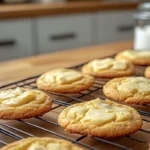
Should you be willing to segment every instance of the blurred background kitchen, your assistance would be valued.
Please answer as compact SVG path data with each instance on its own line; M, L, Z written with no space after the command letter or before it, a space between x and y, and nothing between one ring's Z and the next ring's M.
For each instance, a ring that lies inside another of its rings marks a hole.
M1 0L0 9L0 61L13 59L53 52L56 52L68 49L83 47L91 45L101 44L124 40L134 40L134 29L138 19L135 17L137 20L133 19L133 14L135 14L140 3L144 1L132 0L88 0L90 1L82 0L34 0Z

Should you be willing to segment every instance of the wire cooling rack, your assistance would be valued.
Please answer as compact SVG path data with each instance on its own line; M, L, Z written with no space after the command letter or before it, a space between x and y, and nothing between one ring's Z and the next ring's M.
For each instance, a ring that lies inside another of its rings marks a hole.
M98 97L102 99L107 98L103 94L102 90L103 86L109 79L100 78L96 78L94 85L90 89L80 93L76 94L60 94L51 92L47 93L52 97L53 103L52 110L41 117L35 117L30 119L14 120L10 120L8 121L4 120L0 120L0 147L1 147L17 140L22 139L28 137L41 137L45 136L58 138L67 140L72 142L82 147L92 150L148 150L148 145L150 138L150 105L130 105L133 107L142 115L143 121L143 125L141 129L135 133L127 136L116 138L106 139L95 137L90 137L77 134L70 134L64 131L57 123L57 119L61 111L72 104L89 100L94 99ZM36 81L39 75L5 85L0 87L0 90L3 90L18 87L22 87L36 89ZM136 76L143 76L144 71L146 67L140 66L136 66ZM69 68L80 70L83 64L75 66Z

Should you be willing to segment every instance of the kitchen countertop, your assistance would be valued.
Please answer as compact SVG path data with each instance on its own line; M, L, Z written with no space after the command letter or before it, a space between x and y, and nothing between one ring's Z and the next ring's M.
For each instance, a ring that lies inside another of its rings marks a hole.
M128 49L132 47L132 41L128 41L126 42L121 42L103 45L97 46L88 47L71 50L43 55L27 58L17 60L9 61L4 62L0 63L0 85L20 79L34 75L36 75L51 69L63 67L67 67L81 63L93 59L111 55L125 49ZM47 120L51 122L44 122L35 118L22 120L32 125L17 121L9 120L11 121L5 121L1 120L1 123L8 125L15 128L20 129L28 133L41 137L41 135L47 137L47 136L58 137L60 136L54 136L56 133L66 137L69 139L81 139L80 142L84 144L89 144L97 148L108 149L115 150L120 148L111 146L110 144L101 142L101 140L95 141L92 139L87 137L82 139L80 135L74 134L72 135L68 133L63 131L59 126L53 125L56 123L57 125L57 120L59 113L63 110L65 105L64 106L62 102L62 106L58 107L58 103L53 105L53 110L43 116L42 118ZM121 138L111 139L112 142L116 142L131 148L135 150L148 150L148 143L142 143L132 139L137 138L140 140L148 141L150 137L149 130L149 121L143 121L142 129L145 129L144 132L139 131L134 134L129 136L131 139L128 139L126 136ZM140 105L139 106L131 105L137 109L142 110L149 112L149 107L144 106ZM7 136L2 135L1 133L0 138L3 141L7 141L11 142L15 140ZM59 101L60 97L53 94L53 98ZM26 136L14 130L12 133L17 133L17 135L23 135L24 138ZM148 120L150 119L146 115L142 117ZM5 129L7 132L10 128L1 127ZM53 132L44 132L44 128L45 129ZM36 129L32 124L37 125ZM63 96L61 101L65 101ZM88 97L93 97L92 94ZM67 95L67 98L72 96ZM81 97L85 100L86 98ZM73 100L71 97L71 101ZM41 128L42 126L42 130L40 130ZM100 90L99 93L100 95Z
M111 55L125 49L128 49L132 47L132 42L130 41L126 41L124 42L119 42L110 44L100 45L88 47L81 48L53 53L48 54L44 55L35 56L27 58L13 60L11 61L1 62L0 65L0 86L4 84L5 84L16 81L21 79L40 74L51 69L63 67L67 67L85 62L92 59L99 58Z
M94 2L68 2L53 4L55 3L44 4L40 3L24 4L15 4L11 5L7 4L1 4L0 7L0 19L22 18L31 17L56 15L68 14L77 13L93 12L100 11L106 11L119 10L136 9L138 2L125 2L119 1L121 2L117 2L105 1L107 2L101 1L97 2L92 1Z

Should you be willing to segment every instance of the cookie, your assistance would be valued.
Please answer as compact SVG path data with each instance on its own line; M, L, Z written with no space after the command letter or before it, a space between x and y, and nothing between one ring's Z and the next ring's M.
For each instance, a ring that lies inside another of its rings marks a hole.
M37 85L39 89L41 89L45 91L51 92L64 93L78 93L84 90L86 90L90 88L93 84L94 82L94 78L89 75L86 75L81 72L75 70L69 69L57 69L55 70L54 70L47 72L39 77L37 81Z
M145 77L150 79L150 66L146 68L145 73Z
M52 101L50 97L42 91L29 89L21 88L18 87L18 88L6 90L4 91L0 91L0 119L9 119L7 120L20 119L29 118L31 117L40 116L47 112L51 109Z
M2 147L0 150L86 150L84 149L79 147L73 144L72 143L65 140L56 139L54 138L45 137L43 138L31 138L23 139L7 145L7 146Z
M58 121L59 125L61 126L67 131L71 133L77 133L85 135L100 137L115 137L127 135L133 133L141 128L142 124L142 120L141 117L137 111L133 108L132 107L116 103L109 100L102 100L98 98L96 99L91 101L75 104L63 110L59 116Z
M125 77L123 78L117 78L113 79L106 83L107 84L103 87L103 91L106 96L111 98L115 100L121 101L130 104L146 104L150 103L150 80L146 78L142 77Z
M120 60L125 59L123 60L127 60L133 63L133 64L140 65L150 65L150 51L136 51L130 50L126 50L122 52L121 52L116 55L115 59Z
M87 74L98 77L110 78L126 76L133 75L135 72L135 68L133 64L125 60L116 60L112 58L106 58L104 59L98 59L91 61L87 64L82 67L82 71Z

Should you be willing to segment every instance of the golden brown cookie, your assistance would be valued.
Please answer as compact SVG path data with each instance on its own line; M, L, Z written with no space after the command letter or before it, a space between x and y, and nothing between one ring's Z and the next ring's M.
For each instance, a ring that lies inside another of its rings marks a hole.
M126 50L124 51L123 51L117 54L115 58L118 60L127 60L133 63L133 64L140 65L150 65L150 51L136 51L130 50Z
M10 144L4 147L0 148L0 150L86 150L84 149L79 147L73 144L72 143L65 140L56 139L54 138L45 137L43 138L29 138L20 140Z
M150 79L150 66L146 68L145 73L145 77Z
M99 77L110 78L126 76L133 75L135 72L135 68L133 64L125 60L116 60L112 58L107 58L103 59L97 59L90 62L82 67L82 71L87 74L89 74L93 76Z
M88 89L92 86L94 82L94 78L88 75L86 75L78 71L70 69L58 69L54 70L47 72L39 77L37 81L37 84L38 88L47 91L61 93L77 93Z
M2 91L0 91L0 119L6 119L10 120L15 119L21 119L28 118L36 116L40 116L47 112L51 109L52 101L50 97L42 91L29 89L21 88L17 87L19 88Z
M146 78L142 77L125 77L123 78L117 78L113 79L106 83L107 84L103 87L103 91L106 96L112 98L112 99L120 101L131 104L146 104L150 103L150 80Z
M58 121L59 125L63 127L65 130L71 133L77 133L85 135L101 137L115 137L127 135L132 133L140 129L142 125L142 121L141 117L137 111L134 108L116 103L109 100L102 100L98 98L96 99L91 101L75 104L71 106L70 106L62 111L58 119Z

